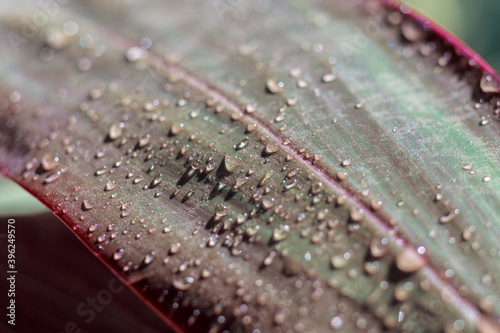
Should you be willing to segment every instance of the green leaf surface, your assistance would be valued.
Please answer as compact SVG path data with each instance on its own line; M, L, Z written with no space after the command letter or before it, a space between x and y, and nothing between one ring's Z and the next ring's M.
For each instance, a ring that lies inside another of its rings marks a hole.
M41 200L174 327L181 331L304 332L342 331L499 332L500 288L500 171L497 75L486 71L479 57L470 58L467 50L446 40L430 26L380 1L331 1L323 3L296 0L268 2L177 1L173 2L148 1L132 4L92 1L59 4L48 22L33 37L26 36L23 20L11 15L0 23L1 39L0 164L3 172ZM43 9L36 7L26 11L33 20Z

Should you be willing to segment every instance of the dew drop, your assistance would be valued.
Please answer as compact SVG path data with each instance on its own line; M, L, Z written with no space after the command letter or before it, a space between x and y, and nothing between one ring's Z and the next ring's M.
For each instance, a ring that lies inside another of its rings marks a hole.
M153 254L146 254L143 260L144 264L146 265L150 264L153 260L154 258Z
M172 244L169 250L169 253L172 254L176 254L180 251L181 245L180 243L175 243L173 244Z
M59 157L51 154L46 154L42 157L41 162L41 164L44 170L48 171L53 170L58 167L59 163Z
M362 209L353 208L350 212L350 216L351 220L355 222L359 222L363 220L364 216L364 210Z
M425 32L421 26L417 23L412 20L407 20L402 23L401 27L401 31L403 35L407 40L411 42L415 42L424 38L425 34Z
M272 94L278 94L283 92L284 90L284 83L281 81L279 81L279 82L274 79L268 79L266 82L266 91Z
M276 153L279 149L279 147L277 143L275 142L268 142L266 145L264 150L265 154L270 155Z
M44 182L45 184L49 184L55 181L61 177L62 173L61 171L58 171L54 173L45 178Z
M104 190L106 191L110 191L116 188L117 186L117 184L111 181L108 181L105 186Z
M250 113L249 114L253 113L257 110L257 106L254 102L253 104L248 104L245 108L246 113Z
M270 266L274 260L274 259L277 254L275 251L271 251L265 258L263 261L263 265L266 266Z
M233 173L236 171L238 164L238 163L236 159L228 155L225 155L223 161L223 166L225 170L229 173Z
M182 132L183 128L184 128L184 124L182 123L176 124L178 123L173 123L171 126L169 134L170 136L174 136L177 135Z
M336 75L332 73L328 73L326 74L322 77L322 81L325 83L333 82L336 78Z
M287 225L281 225L278 227L274 228L272 236L273 241L275 242L279 242L287 238L290 232L290 227Z
M90 200L83 200L82 204L82 208L85 212L86 211L90 210L94 208L94 206Z
M349 158L347 159L343 161L342 160L341 166L346 167L351 165L352 163L352 162L351 158Z
M459 209L456 209L451 212L448 213L448 214L441 217L440 216L439 222L443 224L446 224L452 221L459 215L460 211Z
M148 55L147 51L140 47L132 47L127 50L126 55L126 59L130 62L136 62L140 60L146 60Z
M116 261L120 260L123 257L124 253L124 249L120 248L121 249L116 250L113 255L113 259Z
M191 277L185 277L187 278L182 278L174 279L172 282L173 287L181 291L187 290L193 285L194 281L195 280Z
M417 252L410 248L406 248L400 252L396 257L395 261L397 268L403 272L408 273L412 273L417 271L425 265L425 261L423 257L418 254Z
M388 242L387 238L384 238L380 240L373 240L370 245L370 251L373 257L378 258L382 257L388 253Z
M150 141L150 135L148 134L144 136L139 139L138 143L138 147L141 148L147 145Z
M480 82L480 86L481 90L485 93L500 93L500 85L497 80L495 80L493 76L491 74L487 74L482 77Z
M122 125L124 124L117 123L113 123L110 128L109 131L108 135L111 140L115 140L121 137L122 133Z

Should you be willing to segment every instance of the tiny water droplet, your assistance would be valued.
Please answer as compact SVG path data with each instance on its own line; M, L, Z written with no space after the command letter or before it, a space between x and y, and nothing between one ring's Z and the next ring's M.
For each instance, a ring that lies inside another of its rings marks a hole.
M172 244L169 250L170 255L171 254L175 254L179 252L181 247L181 244L179 243L176 243Z
M275 142L268 142L266 145L264 150L265 154L270 155L276 153L279 149L279 145Z
M343 161L342 160L341 166L346 167L351 165L352 163L352 162L351 158L349 158L347 159Z
M108 135L111 140L115 140L122 136L122 125L124 124L117 123L113 123L110 128L109 131Z
M108 181L106 185L105 186L104 190L106 191L110 191L116 188L117 186L117 184L111 181Z
M144 264L147 265L151 263L153 261L154 257L152 254L146 254L143 260Z
M90 200L83 200L82 205L82 209L85 211L90 210L94 208L94 206Z
M229 173L233 173L236 171L238 164L238 163L236 159L228 155L225 155L223 161L223 166L225 170Z
M333 82L336 78L336 75L332 73L328 73L326 74L322 77L322 81L325 83Z
M267 266L271 265L274 260L274 259L277 254L275 251L271 251L265 258L263 261L263 265L266 266Z
M278 227L274 228L272 236L273 241L275 242L279 242L287 238L290 232L290 227L287 225L281 225Z
M59 166L59 157L56 155L55 155L48 153L43 156L41 160L41 164L44 170L49 171L53 170Z
M397 255L395 261L397 268L403 272L408 273L412 273L417 271L422 268L425 264L425 260L418 252L413 249L409 248L405 248Z
M55 181L61 177L62 173L61 171L58 171L54 173L45 178L44 182L45 184L49 184Z
M279 82L274 79L268 79L266 82L266 88L267 92L274 94L282 93L284 90L284 83L281 81L279 81Z
M440 216L439 222L443 224L444 224L448 223L452 221L459 215L460 211L459 209L456 209L452 211L448 213L448 214L441 217Z
M113 259L116 261L120 260L123 257L124 253L124 249L121 248L116 251L115 251L113 255Z

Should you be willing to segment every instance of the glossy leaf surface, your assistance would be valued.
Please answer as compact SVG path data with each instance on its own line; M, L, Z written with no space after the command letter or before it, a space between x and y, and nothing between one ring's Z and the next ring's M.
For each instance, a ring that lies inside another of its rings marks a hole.
M37 196L173 325L182 331L302 331L307 332L373 330L429 332L467 331L496 332L499 314L500 172L497 77L476 58L432 31L433 27L378 1L316 3L304 1L237 3L192 1L168 3L153 1L128 5L87 1L59 5L49 21L33 38L26 37L22 20L12 17L2 23L2 78L0 161L3 173Z

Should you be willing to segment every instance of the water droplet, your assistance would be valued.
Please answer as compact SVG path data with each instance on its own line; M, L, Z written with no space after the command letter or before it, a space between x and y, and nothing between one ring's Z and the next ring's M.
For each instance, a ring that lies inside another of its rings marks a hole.
M299 79L297 83L297 87L300 88L306 88L308 85L309 84L305 81L301 79Z
M113 259L116 261L120 260L123 257L124 253L124 249L120 248L121 249L116 250L113 255Z
M481 90L485 93L500 93L500 85L494 77L490 74L486 74L481 78L480 85Z
M289 106L293 106L297 105L298 101L297 97L291 97L287 98L287 105Z
M82 205L82 209L85 211L90 210L94 208L94 206L90 200L83 200Z
M257 109L257 105L254 103L246 105L245 109L246 113L250 113L248 114L254 113Z
M370 251L373 257L378 258L383 256L388 253L388 239L386 238L382 238L384 239L378 240L376 239L371 242L370 247Z
M322 77L322 81L325 83L333 82L336 78L336 75L332 73L328 73L326 74Z
M109 131L108 135L111 140L115 140L121 137L122 133L122 128L123 124L121 123L113 123L110 128Z
M284 83L281 81L279 81L279 82L274 79L268 79L266 82L266 88L267 92L274 94L282 93L284 90Z
M346 167L351 165L352 163L352 162L351 158L349 158L347 159L343 161L342 160L341 166Z
M240 150L248 146L249 142L251 142L247 139L249 138L243 138L235 147L236 150Z
M126 55L126 59L130 62L136 62L140 60L146 60L148 56L148 52L142 48L140 47L132 47L127 50Z
M274 260L274 259L277 254L275 251L271 251L265 258L263 261L263 265L266 266L267 266L271 265Z
M191 277L187 277L185 278L178 278L173 280L172 283L173 287L181 291L187 290L193 285L194 281L195 280Z
M177 135L182 132L183 128L184 128L184 124L182 123L176 124L178 123L173 123L171 126L169 134L170 136L174 136Z
M411 20L406 20L402 23L401 28L402 35L410 42L415 42L424 38L425 34L425 32L421 26L415 21Z
M417 271L425 265L425 261L423 257L418 253L414 250L410 248L404 248L396 257L395 262L397 267L403 272L408 273L412 273Z
M350 216L351 220L355 222L359 222L363 220L364 216L364 210L362 209L353 208L350 212Z
M151 181L150 188L153 188L160 184L160 182L163 180L159 177L155 178L152 182Z
M153 253L151 254L146 254L143 260L144 264L147 265L151 263L154 259Z
M460 211L459 209L455 209L447 214L447 215L440 217L439 222L443 224L444 224L448 223L452 221L459 215Z
M169 250L170 255L171 254L175 254L179 252L181 247L181 244L179 243L176 243L172 244Z
M264 151L266 155L271 155L275 153L279 150L279 145L275 142L268 142L265 147Z
M106 185L105 186L104 190L106 191L110 191L116 188L117 186L117 184L111 181L108 181Z
M287 238L290 232L290 227L287 225L281 225L278 227L274 228L272 238L274 242L279 242Z
M49 184L55 181L61 177L62 173L61 171L58 171L54 173L45 178L44 182L45 184Z
M378 211L378 210L382 209L383 203L381 200L373 199L370 202L371 207L374 211Z
M215 208L215 211L214 220L219 221L225 216L226 216L227 212L227 207L221 204L217 204Z
M292 78L298 78L300 77L302 73L302 69L299 67L295 67L291 69L289 73Z
M274 199L275 198L270 198L272 199L264 199L262 202L262 207L266 210L270 209L270 208L274 207L275 204Z
M339 181L343 181L347 180L348 176L347 172L343 171L338 171L336 174L336 176Z
M147 145L150 141L150 136L151 135L147 134L146 135L140 138L138 142L138 147L141 148Z
M234 173L237 169L238 163L237 159L232 157L228 155L225 155L223 161L223 166L225 170L229 173Z
M44 170L48 171L53 170L58 167L59 163L59 157L55 155L51 154L48 153L43 156L41 160L41 164Z

